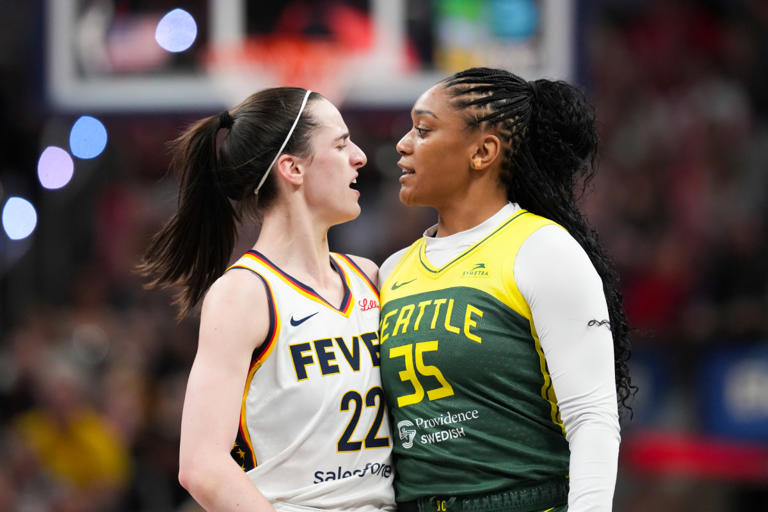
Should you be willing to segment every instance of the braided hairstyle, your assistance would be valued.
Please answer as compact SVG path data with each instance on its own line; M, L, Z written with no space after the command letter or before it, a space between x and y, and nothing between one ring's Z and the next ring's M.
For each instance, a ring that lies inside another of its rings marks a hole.
M179 175L180 181L177 212L152 239L138 267L138 272L151 280L146 287L182 287L174 302L180 306L180 317L186 316L225 269L235 245L238 223L244 210L260 216L277 198L277 188L274 173L270 173L260 189L256 189L286 137L300 109L306 90L292 87L266 89L252 95L233 109L196 121L171 143L172 156L171 167ZM283 152L301 157L310 156L310 132L317 124L305 108ZM310 93L309 102L323 97L316 93Z
M464 113L469 129L492 128L501 137L503 148L500 178L507 191L508 198L527 210L556 222L565 228L583 247L602 280L609 312L608 322L613 338L617 397L621 412L632 411L627 402L637 389L631 382L628 365L631 350L626 317L622 305L622 296L618 286L618 275L600 244L597 235L578 208L574 191L580 180L582 193L595 173L598 140L593 109L582 92L566 82L541 79L529 82L506 70L483 68L471 68L450 76L442 82L452 100L453 106ZM603 325L607 322L592 319L588 325Z

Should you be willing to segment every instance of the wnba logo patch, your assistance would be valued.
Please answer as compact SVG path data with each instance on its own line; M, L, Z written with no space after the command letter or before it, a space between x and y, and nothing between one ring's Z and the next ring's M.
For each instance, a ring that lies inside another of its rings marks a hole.
M416 435L415 425L409 420L401 420L397 425L400 441L401 439L403 448L410 449L413 445L413 441Z
M476 263L471 269L466 271L462 272L461 277L488 277L489 275L488 270L487 272L485 263Z

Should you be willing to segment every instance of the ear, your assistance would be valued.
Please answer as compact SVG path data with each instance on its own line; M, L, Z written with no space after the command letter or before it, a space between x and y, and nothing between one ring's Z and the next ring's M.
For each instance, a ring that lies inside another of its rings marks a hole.
M499 138L493 134L483 134L475 147L470 159L470 167L474 170L485 170L493 164L499 156L501 149L501 144Z
M303 167L295 156L288 154L282 154L279 157L275 165L275 170L284 180L293 185L298 186L303 184L304 172Z

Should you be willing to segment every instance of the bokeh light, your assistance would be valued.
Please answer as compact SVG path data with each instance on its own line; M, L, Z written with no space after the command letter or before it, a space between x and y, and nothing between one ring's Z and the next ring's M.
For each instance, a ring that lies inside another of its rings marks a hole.
M68 184L73 175L74 169L74 163L69 153L65 150L56 146L48 146L42 153L39 159L37 169L39 181L44 188L49 189L57 189L63 187Z
M37 213L33 205L25 199L15 196L10 196L6 202L2 211L2 224L6 234L11 240L20 240L29 236L35 229L37 222Z
M96 118L89 116L81 116L74 124L70 133L70 148L74 156L83 159L90 159L99 155L105 148L107 141L107 131L103 124Z
M182 9L177 8L169 12L159 21L155 34L155 39L162 48L170 52L177 53L187 50L195 41L197 34L197 25L192 15Z

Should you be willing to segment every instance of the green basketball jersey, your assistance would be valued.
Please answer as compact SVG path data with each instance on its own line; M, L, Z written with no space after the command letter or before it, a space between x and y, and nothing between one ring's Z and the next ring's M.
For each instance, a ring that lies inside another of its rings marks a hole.
M393 422L396 460L396 491L399 502L426 496L477 494L522 487L547 480L564 481L568 474L569 451L546 363L528 306L514 282L513 268L517 252L527 237L540 227L555 223L521 209L499 226L496 230L441 268L435 268L425 259L425 239L420 239L408 249L381 288L381 315L380 328L382 380Z

